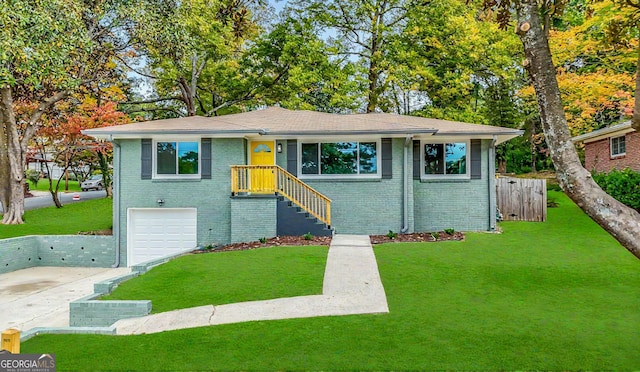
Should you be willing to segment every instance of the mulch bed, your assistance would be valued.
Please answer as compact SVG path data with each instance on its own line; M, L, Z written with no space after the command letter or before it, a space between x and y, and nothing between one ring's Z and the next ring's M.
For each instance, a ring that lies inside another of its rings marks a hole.
M202 253L232 251L248 250L252 249L282 246L304 246L308 245L321 246L328 246L331 242L331 237L314 237L308 240L301 236L281 236L267 239L263 242L258 241L250 242L235 243L209 249L196 250L192 253ZM464 234L460 232L456 232L453 234L448 234L444 231L436 233L425 233L397 234L394 239L386 235L371 235L371 244L377 244L397 242L423 242L446 241L459 241L464 240Z
M394 237L390 237L387 235L370 235L372 245L373 244L379 244L397 242L424 242L447 241L460 241L464 240L464 234L461 232L454 232L452 235L442 231L435 233L424 232L418 233L402 234L398 234Z

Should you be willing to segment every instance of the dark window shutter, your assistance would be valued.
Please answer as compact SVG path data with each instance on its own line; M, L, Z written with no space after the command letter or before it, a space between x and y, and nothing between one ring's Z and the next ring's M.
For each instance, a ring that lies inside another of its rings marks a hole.
M421 151L420 146L420 141L418 140L414 140L413 143L413 179L419 180L421 177L421 172L420 165L421 161L420 156Z
M482 155L481 151L482 147L481 140L479 139L472 139L470 143L471 148L470 149L470 153L471 179L481 179L481 173Z
M287 171L297 177L297 140L287 140Z
M381 143L382 147L381 151L382 169L382 179L392 179L392 138L383 138Z
M201 179L212 179L212 143L210 138L203 138L201 141Z
M141 139L141 179L151 179L153 170L152 164L152 160L153 156L152 155L153 149L152 147L153 143L152 139Z

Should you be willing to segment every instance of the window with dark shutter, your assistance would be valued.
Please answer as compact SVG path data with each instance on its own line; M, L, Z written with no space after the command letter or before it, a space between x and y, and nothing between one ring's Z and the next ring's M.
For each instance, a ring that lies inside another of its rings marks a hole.
M153 143L152 139L141 139L141 179L152 179L153 168L152 164L153 158L153 146L152 148Z
M472 179L481 179L482 163L482 143L480 139L473 139L469 142L471 147L470 152L471 178Z
M297 140L287 140L287 171L297 177Z
M201 141L201 179L212 179L212 150L211 146L212 142L210 138L203 138Z
M391 179L393 170L392 169L392 138L383 138L381 145L381 155L382 179Z

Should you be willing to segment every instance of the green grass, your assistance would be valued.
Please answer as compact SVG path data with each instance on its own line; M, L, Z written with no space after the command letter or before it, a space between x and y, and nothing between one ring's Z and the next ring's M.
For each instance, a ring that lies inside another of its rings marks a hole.
M49 192L49 179L40 179L35 187L32 181L27 180L31 191L32 190L45 191ZM78 181L68 180L68 192L77 191L81 191L81 189ZM60 184L58 192L65 192L65 180L63 179L58 183ZM53 180L53 184L52 187L54 191L58 182L57 180Z
M153 313L212 304L223 304L255 300L264 300L276 298L318 294L322 294L322 283L328 247L281 247L276 249L259 249L243 252L230 252L192 255L181 257L155 268L146 274L122 284L110 295L102 297L106 300L120 300L145 299L152 300Z
M22 344L22 353L55 353L60 370L407 370L640 370L640 356L637 347L640 337L640 263L587 217L563 195L550 192L560 203L560 208L549 209L549 221L545 223L502 222L503 234L467 234L466 241L416 244L403 242L375 247L377 260L390 307L390 314L332 317L255 322L189 329L140 336L41 335ZM192 285L216 285L203 277ZM242 270L243 261L234 269Z
M29 235L57 235L76 234L81 231L89 231L107 229L112 228L112 199L107 198L65 204L62 208L49 207L25 211L24 217L25 223L21 225L4 225L0 224L0 239Z

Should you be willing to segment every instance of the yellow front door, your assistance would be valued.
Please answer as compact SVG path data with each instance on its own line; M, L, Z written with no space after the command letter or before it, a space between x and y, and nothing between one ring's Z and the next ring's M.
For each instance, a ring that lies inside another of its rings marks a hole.
M258 165L273 166L275 163L275 141L256 141L250 143L250 161L251 165ZM263 169L253 169L251 175L251 191L259 193L270 193L275 192L275 179L272 167L266 167Z

